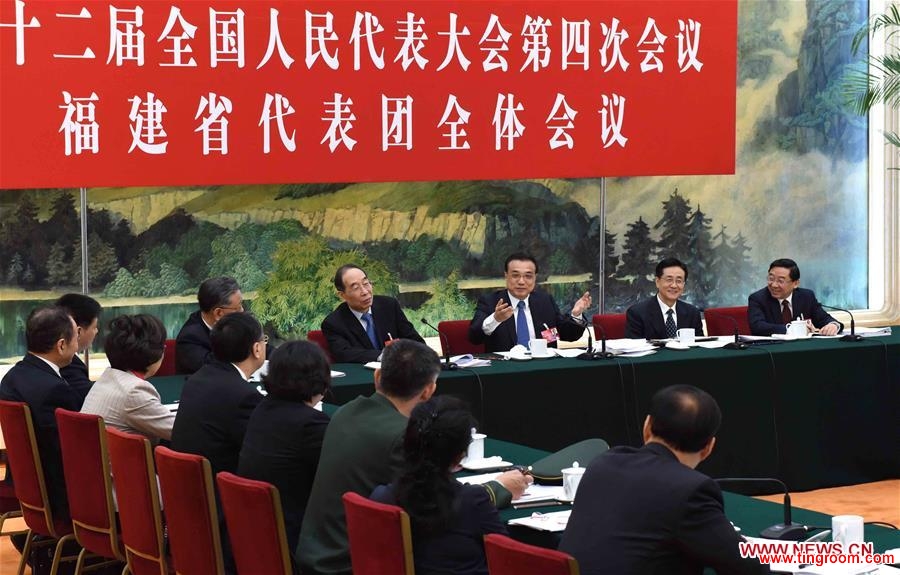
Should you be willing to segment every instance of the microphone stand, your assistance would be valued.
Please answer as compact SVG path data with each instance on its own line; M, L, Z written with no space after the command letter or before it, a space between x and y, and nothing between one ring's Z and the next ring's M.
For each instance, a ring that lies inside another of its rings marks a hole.
M845 341L858 342L864 340L863 336L859 335L855 333L855 321L852 313L847 309L827 305L819 303L821 306L828 309L845 312L850 316L850 333L846 334L839 338L840 341Z
M600 330L602 338L601 341L601 349L598 351L594 351L591 336L591 325L589 324L586 326L588 334L588 344L586 352L577 356L577 359L588 360L612 359L616 356L611 352L607 351L606 346L606 334L605 330L601 325L597 324L596 327Z
M432 329L437 332L442 341L442 349L445 350L444 357L444 361L441 362L441 371L454 370L458 369L458 365L450 361L450 348L449 339L439 329L428 322L426 318L421 318L421 322Z
M785 483L778 479L770 478L737 477L735 478L718 478L714 480L719 484L738 483L773 483L778 485L784 492L783 504L783 513L784 511L783 523L774 525L762 530L759 536L766 539L793 541L804 539L810 528L792 521L790 494Z
M739 324L733 317L708 310L704 310L703 314L709 314L721 318L725 318L733 324L734 332L734 341L723 346L724 349L735 350L745 350L750 347L747 343L740 340L739 328Z

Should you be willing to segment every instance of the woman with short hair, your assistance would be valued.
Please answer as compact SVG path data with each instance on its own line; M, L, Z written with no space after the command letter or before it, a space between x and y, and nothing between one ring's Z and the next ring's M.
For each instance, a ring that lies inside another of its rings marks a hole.
M291 341L276 349L269 360L268 370L262 381L267 395L254 411L249 420L239 460L238 475L271 483L279 490L283 510L288 547L292 549L296 548L304 514L317 468L325 431L331 418L314 408L330 388L331 380L330 366L327 358L319 346L307 341Z
M146 380L154 375L162 363L166 331L161 321L152 315L139 314L133 316L121 315L110 321L104 347L110 366L93 385L84 402L81 412L102 416L107 426L126 432L142 434L155 442L161 439L170 440L175 414L161 403L159 394L155 387Z

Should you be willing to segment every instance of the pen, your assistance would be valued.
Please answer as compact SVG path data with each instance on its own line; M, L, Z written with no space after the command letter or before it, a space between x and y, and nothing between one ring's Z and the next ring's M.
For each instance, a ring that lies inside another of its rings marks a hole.
M393 340L394 339L389 331L388 333L387 331L388 338L389 340Z
M513 507L515 509L525 509L537 507L554 506L560 506L565 504L557 500L549 501L544 501L540 501L518 504L514 504Z

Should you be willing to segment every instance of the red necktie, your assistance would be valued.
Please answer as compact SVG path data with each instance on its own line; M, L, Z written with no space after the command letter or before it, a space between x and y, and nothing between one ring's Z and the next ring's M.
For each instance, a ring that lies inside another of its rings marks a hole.
M782 315L783 323L786 324L790 323L793 320L791 311L790 306L786 299L782 301Z

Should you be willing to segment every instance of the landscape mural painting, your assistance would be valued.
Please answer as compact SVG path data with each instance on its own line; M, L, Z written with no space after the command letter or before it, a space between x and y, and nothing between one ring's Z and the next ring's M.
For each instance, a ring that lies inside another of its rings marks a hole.
M868 16L868 2L745 0L739 3L737 106L737 169L732 176L613 178L601 179L310 184L177 188L92 188L87 191L89 293L103 302L105 317L139 310L160 316L172 338L195 305L197 285L208 276L232 275L240 282L251 310L265 323L268 333L280 339L301 337L339 303L330 280L338 265L352 260L366 269L378 293L398 295L418 329L420 316L433 321L470 318L479 292L501 286L504 259L511 251L529 251L540 261L540 280L565 307L587 288L598 299L600 284L604 286L604 312L615 312L652 293L655 261L670 254L686 261L690 270L685 298L699 306L745 305L748 294L763 285L769 261L790 256L800 264L802 285L813 288L825 304L853 308L867 308L868 123L842 106L841 82L849 66L862 57L851 54L851 40ZM0 194L0 358L9 363L24 354L23 322L32 308L67 291L81 291L81 256L78 190L3 190ZM605 229L599 217L605 200ZM102 350L102 333L93 346ZM604 278L598 273L604 257Z

